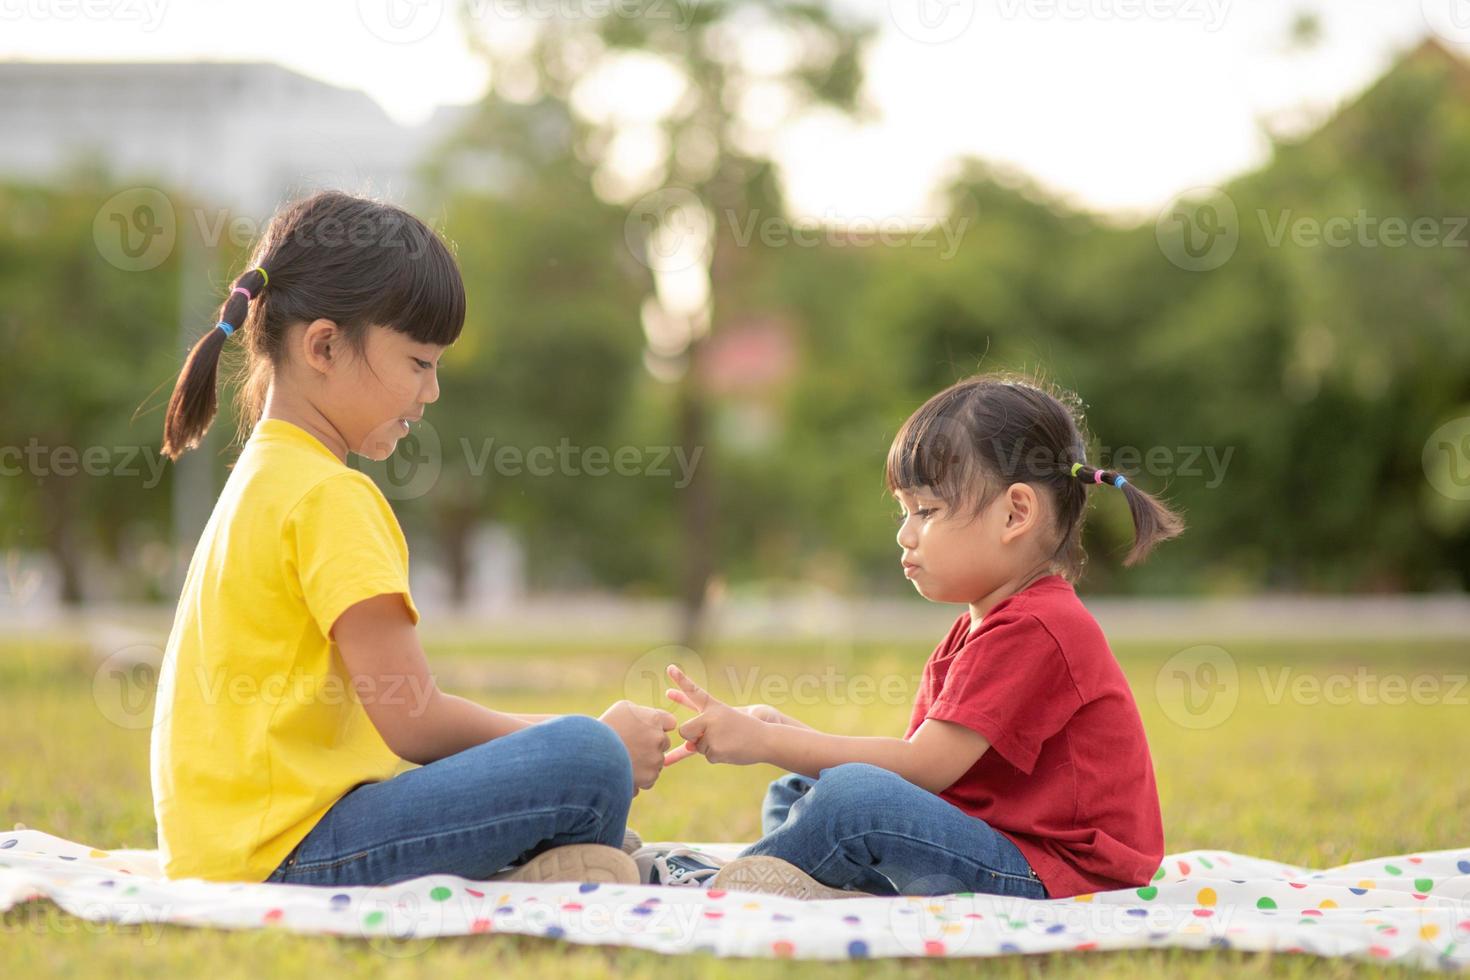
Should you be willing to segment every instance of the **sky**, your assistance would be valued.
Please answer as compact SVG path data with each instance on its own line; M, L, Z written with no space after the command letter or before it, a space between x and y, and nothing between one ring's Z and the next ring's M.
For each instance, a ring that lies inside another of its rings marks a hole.
M920 220L933 214L932 190L960 155L974 155L1018 169L1058 196L1091 210L1144 218L1187 189L1218 184L1263 162L1268 145L1261 128L1318 116L1362 90L1402 51L1431 35L1470 59L1470 0L1335 0L1313 4L1278 0L836 0L880 25L867 67L867 98L876 115L863 123L825 115L808 118L782 132L773 145L793 207L802 216L834 221ZM0 0L0 58L38 60L270 60L327 82L365 91L396 119L410 124L427 118L437 105L473 102L487 86L488 72L472 53L450 0L109 0ZM478 24L491 33L514 30L518 21L578 10L619 9L620 0L470 0ZM1302 10L1318 14L1325 30L1315 48L1294 52L1287 43L1289 23ZM696 0L665 0L673 17Z

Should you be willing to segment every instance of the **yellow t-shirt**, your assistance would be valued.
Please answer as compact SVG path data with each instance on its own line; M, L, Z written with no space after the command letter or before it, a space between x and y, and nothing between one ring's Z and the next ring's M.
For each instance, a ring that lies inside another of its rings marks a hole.
M340 614L360 600L400 592L415 624L419 617L409 593L407 544L387 500L367 476L348 467L310 433L281 419L258 422L242 450L191 559L162 665L151 737L151 779L161 863L167 877L263 882L338 798L360 783L387 779L408 766L390 751L366 715L362 700L390 694L354 686L329 633Z

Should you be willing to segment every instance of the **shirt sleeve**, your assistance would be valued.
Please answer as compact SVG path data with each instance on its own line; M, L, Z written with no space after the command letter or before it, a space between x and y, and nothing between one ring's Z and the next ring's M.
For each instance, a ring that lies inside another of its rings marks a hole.
M1058 733L1081 706L1081 699L1059 644L1034 615L1006 615L993 625L987 623L959 652L927 717L960 724L979 733L1007 762L1029 776L1045 741Z
M298 502L287 521L287 533L304 602L323 635L330 638L332 629L342 613L357 603L381 594L401 594L412 621L417 624L420 617L409 591L407 544L392 509L377 487L364 474L350 470L321 481Z

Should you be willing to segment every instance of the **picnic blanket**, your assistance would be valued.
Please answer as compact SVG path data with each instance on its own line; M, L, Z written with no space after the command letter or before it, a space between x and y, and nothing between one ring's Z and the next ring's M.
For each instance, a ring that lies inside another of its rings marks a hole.
M85 920L156 926L164 924L240 929L268 928L355 937L386 946L430 937L504 933L546 937L575 943L626 946L667 954L704 953L727 957L787 957L835 960L886 957L989 957L1016 954L1171 947L1300 953L1460 971L1470 964L1470 848L1379 858L1319 871L1224 851L1198 850L1168 856L1147 886L1044 901L976 894L804 901L746 893L648 886L484 882L437 874L387 886L342 888L164 879L154 850L100 850L34 830L0 831L0 911L30 900L47 900ZM718 856L733 856L742 844L693 845Z

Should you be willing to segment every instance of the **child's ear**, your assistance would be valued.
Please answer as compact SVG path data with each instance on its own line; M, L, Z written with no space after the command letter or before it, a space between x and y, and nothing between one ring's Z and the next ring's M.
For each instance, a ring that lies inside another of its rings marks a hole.
M324 318L320 318L308 323L302 335L300 351L306 364L313 370L319 373L327 373L334 362L334 356L341 351L341 334L336 322Z
M1006 521L1001 540L1010 541L1035 527L1041 519L1041 502L1034 488L1025 483L1015 483L1006 488L1004 504L1006 511Z

